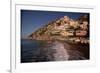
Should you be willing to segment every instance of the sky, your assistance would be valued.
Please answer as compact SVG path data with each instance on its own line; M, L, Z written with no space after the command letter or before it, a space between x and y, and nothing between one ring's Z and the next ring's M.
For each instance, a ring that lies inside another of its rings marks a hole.
M42 26L48 23L49 22L50 22L58 18L60 18L64 16L67 16L72 19L76 19L83 15L87 14L88 13L83 13L69 12L62 12L48 11L43 11L29 10L21 10L21 37L26 37L30 35L32 33L38 29Z

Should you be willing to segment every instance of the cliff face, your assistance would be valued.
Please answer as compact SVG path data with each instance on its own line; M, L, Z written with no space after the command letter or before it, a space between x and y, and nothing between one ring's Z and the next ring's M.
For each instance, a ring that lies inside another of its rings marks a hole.
M56 40L54 39L59 40L66 40L77 41L81 41L82 43L83 38L85 41L85 38L87 43L87 37L89 40L88 36L89 38L89 16L87 15L85 15L80 17L76 19L78 20L74 20L70 18L67 16L65 16L61 18L56 20L49 23L44 26L43 26L36 31L29 35L28 37L29 39L42 40Z

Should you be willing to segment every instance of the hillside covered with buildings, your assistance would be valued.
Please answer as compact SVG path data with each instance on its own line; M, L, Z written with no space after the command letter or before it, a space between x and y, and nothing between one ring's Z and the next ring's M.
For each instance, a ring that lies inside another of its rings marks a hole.
M38 40L62 40L74 43L89 43L89 15L85 15L81 16L75 20L70 18L67 16L63 16L62 18L56 19L53 21L48 23L44 26L42 26L42 27L38 29L34 32L28 36L28 39L35 40L33 39Z

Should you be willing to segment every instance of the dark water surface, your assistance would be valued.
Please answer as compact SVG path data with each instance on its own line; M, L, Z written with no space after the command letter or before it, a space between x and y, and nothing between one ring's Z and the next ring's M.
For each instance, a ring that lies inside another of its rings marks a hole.
M47 42L41 41L32 40L28 40L24 39L26 40L21 40L21 62L32 62L39 61L40 50L43 48L46 43Z
M55 41L51 42L45 41L32 40L22 39L21 42L21 61L22 63L31 62L39 62L54 61L59 61L74 60L85 60L89 59L89 45L85 45L83 44L81 45L77 44L79 45L75 44L76 45L65 43L66 42Z

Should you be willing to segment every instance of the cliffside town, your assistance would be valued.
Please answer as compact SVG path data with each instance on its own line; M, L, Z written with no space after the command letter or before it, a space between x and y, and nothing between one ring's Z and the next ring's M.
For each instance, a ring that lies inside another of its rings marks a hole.
M28 39L32 39L33 41L33 39L38 40L62 40L75 43L89 43L89 15L84 15L80 17L75 20L70 18L67 16L65 16L59 19L53 20L55 21L50 22L44 26L43 26L36 31L29 35L28 38Z

